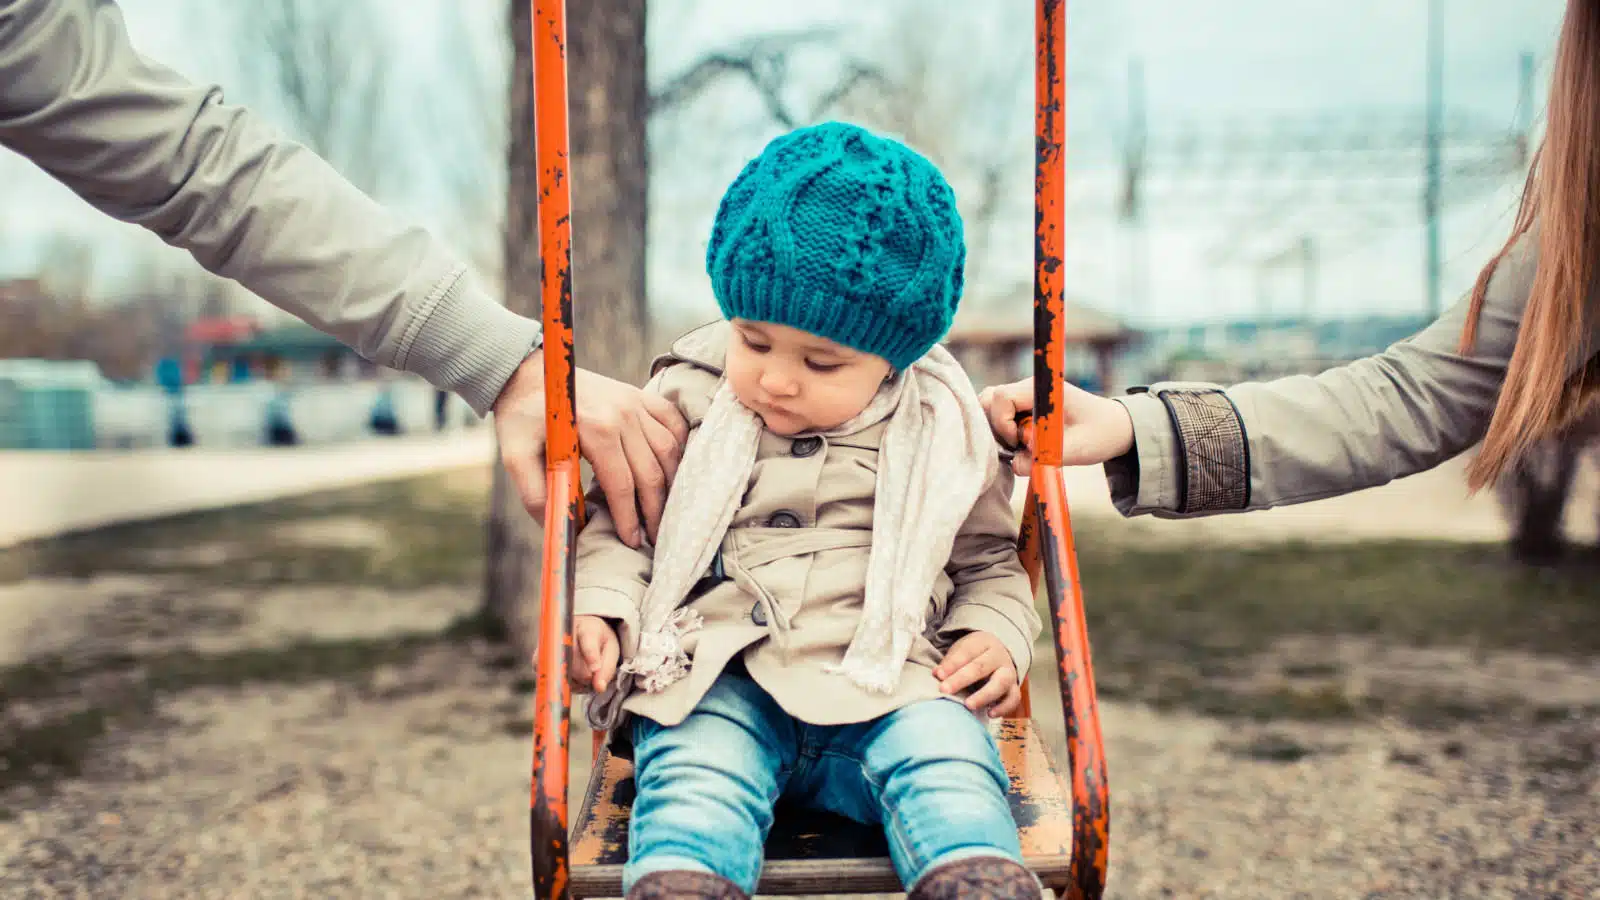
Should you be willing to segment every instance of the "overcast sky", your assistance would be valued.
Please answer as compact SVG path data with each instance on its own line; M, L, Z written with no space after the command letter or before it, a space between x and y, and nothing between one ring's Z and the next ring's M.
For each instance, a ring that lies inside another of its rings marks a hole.
M1302 116L1370 111L1420 112L1424 95L1425 0L1121 0L1115 3L1069 3L1071 189L1086 192L1113 187L1131 60L1143 65L1149 127L1157 133L1184 119L1211 123L1274 114ZM961 40L944 42L950 54L932 77L955 87L994 78L1031 59L1032 4L1014 1L923 0L908 17L904 3L814 0L809 5L743 0L651 0L651 76L658 83L711 49L746 36L817 25L835 25L846 38L842 50L869 60L930 27ZM721 187L775 130L750 92L730 83L653 133L652 303L672 310L711 311L702 265L704 239ZM1162 225L1160 209L1151 209L1149 294L1136 304L1128 280L1128 232L1115 223L1108 205L1087 201L1071 209L1068 291L1136 321L1180 321L1249 313L1257 308L1251 269L1210 264L1207 256L1234 237L1213 227ZM1563 7L1559 0L1445 0L1445 106L1495 127L1510 127L1516 114L1519 53L1531 51L1539 64L1536 104L1542 110L1545 68ZM1422 310L1421 223L1414 217L1368 232L1358 248L1322 260L1314 305L1318 315ZM0 161L5 201L0 216L0 264L6 275L27 271L40 235L59 228L84 233L104 246L108 262L156 244L145 235L99 217L27 164L9 155ZM122 0L135 42L145 52L199 78L236 86L239 51L219 32L214 5L199 0ZM391 24L419 104L452 104L464 62L437 53L439 17L466 7L482 45L491 48L503 21L501 0L405 0ZM1454 209L1445 228L1446 300L1463 290L1503 235L1516 194L1510 185ZM994 271L1009 270L1025 278L1030 264L1031 183L1023 182L1006 196L1007 210L995 233ZM405 147L425 173L484 162L464 155L447 134L420 136ZM413 194L391 201L403 212L448 231L444 180L418 179ZM1011 119L996 144L1024 161L1031 156L1031 118ZM1299 274L1289 271L1273 290L1275 308L1298 308ZM811 75L821 84L834 74L824 62L797 80L801 93ZM949 111L957 132L968 110ZM1288 231L1265 235L1267 242L1293 237Z

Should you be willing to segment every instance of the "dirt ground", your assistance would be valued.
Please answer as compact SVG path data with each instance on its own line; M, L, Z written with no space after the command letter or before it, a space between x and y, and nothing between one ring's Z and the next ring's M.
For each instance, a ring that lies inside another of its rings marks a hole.
M465 473L113 533L0 558L0 687L0 897L526 897L531 685L526 669L469 627L479 590L482 472ZM1112 789L1111 897L1581 897L1600 891L1600 592L1591 569L1512 572L1492 545L1375 544L1346 535L1343 548L1294 543L1315 529L1237 530L1235 544L1270 545L1238 548L1186 523L1154 523L1179 540L1161 541L1095 514L1088 501L1076 508ZM1049 685L1050 653L1041 653L1034 705L1048 735L1064 734ZM588 736L574 715L574 792L581 788Z

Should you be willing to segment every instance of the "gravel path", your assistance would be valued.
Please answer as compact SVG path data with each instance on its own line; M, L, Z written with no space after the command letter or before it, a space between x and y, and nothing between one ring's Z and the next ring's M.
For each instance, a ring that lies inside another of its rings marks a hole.
M0 825L0 896L154 898L410 898L527 896L528 698L485 646L456 642L428 648L411 660L347 680L180 692L159 703L160 726L110 734L77 778L64 780L50 796L19 787L0 799L16 815ZM1396 725L1238 724L1107 701L1103 706L1113 789L1112 897L1580 897L1600 889L1600 797L1595 760L1600 728L1592 717L1519 726L1510 723L1424 732ZM235 646L254 637L274 643L318 627L316 605L287 591L253 598L261 607L293 606L293 618L271 613L235 634ZM449 617L467 592L427 592L394 603L396 626ZM1564 677L1570 691L1597 684L1593 670L1545 660L1526 684L1497 686L1536 692L1546 679ZM1048 732L1061 733L1054 703L1039 702ZM571 743L588 747L580 718Z
M411 898L528 896L527 812L530 752L526 676L480 643L438 640L405 658L338 677L168 691L150 712L97 738L78 772L43 791L25 778L13 788L0 768L0 898ZM1388 690L1443 691L1492 711L1484 717L1447 716L1426 729L1397 722L1328 723L1228 721L1103 699L1112 792L1111 898L1600 898L1600 662L1450 649L1376 648L1354 641L1274 649L1283 660L1336 658ZM343 586L210 590L161 577L103 576L86 580L30 580L0 590L0 670L28 660L118 652L152 660L185 653L275 652L304 637L359 642L388 634L436 631L474 605L477 584L403 592ZM1446 473L1307 507L1209 521L1120 523L1174 540L1365 536L1374 528L1406 533L1424 519L1454 522L1461 536L1491 537L1492 499L1461 500ZM385 535L360 521L328 518L296 537L311 543L383 543ZM0 704L0 742L53 714L46 703L6 698ZM1046 734L1063 733L1052 691L1034 695ZM1090 478L1075 494L1074 516L1104 516ZM582 788L588 735L574 719L574 793ZM62 703L88 705L109 679L92 673ZM1497 716L1520 703L1572 711L1565 715ZM187 547L183 553L229 555L222 545ZM1034 676L1049 685L1048 651Z

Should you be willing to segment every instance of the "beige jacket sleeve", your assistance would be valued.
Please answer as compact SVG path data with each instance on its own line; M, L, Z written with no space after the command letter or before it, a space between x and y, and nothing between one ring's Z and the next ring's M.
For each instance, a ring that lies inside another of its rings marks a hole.
M591 615L611 620L618 633L625 658L635 643L644 596L653 571L653 547L647 544L635 550L621 540L603 493L596 484L584 495L588 518L576 541L573 615ZM681 401L678 380L674 375L690 368L669 366L657 372L646 384L644 390L659 394L674 402L687 418L689 414Z
M1380 354L1311 376L1294 376L1224 388L1210 384L1160 383L1121 399L1135 423L1135 451L1105 465L1113 500L1122 514L1173 518L1260 509L1309 501L1377 486L1436 466L1478 443L1487 428L1518 333L1536 265L1536 240L1531 231L1506 255L1491 278L1475 347L1468 355L1458 352L1470 301L1465 298L1426 329ZM1574 369L1583 364L1586 353L1574 357Z
M195 84L141 55L131 46L120 10L111 0L0 0L0 144L22 154L105 214L147 228L168 243L186 250L206 269L230 279L341 341L375 363L412 372L464 398L480 415L486 413L505 381L540 341L539 322L511 313L473 283L466 267L423 229L399 222L309 150L289 140L245 109L224 105L219 88Z
M988 632L1000 640L1009 652L1020 678L1026 678L1031 666L1034 644L1043 627L1034 605L1034 591L1017 551L1018 523L1011 501L1015 478L1009 466L997 465L995 476L977 501L955 540L946 570L954 585L938 636L952 642L968 631Z
M585 495L588 518L577 539L573 614L595 616L610 620L617 631L625 659L635 644L644 595L653 569L653 553L649 544L635 550L620 539L602 491L596 486Z

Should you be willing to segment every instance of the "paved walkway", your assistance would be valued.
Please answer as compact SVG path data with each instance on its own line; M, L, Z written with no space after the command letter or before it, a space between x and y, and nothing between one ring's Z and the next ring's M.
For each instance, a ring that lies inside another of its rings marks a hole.
M1507 537L1508 527L1491 490L1468 495L1464 472L1467 457L1463 456L1430 470L1356 493L1241 515L1227 515L1178 520L1141 516L1126 523L1157 539L1286 540L1300 539L1322 541L1435 537L1448 540L1499 541ZM1103 517L1117 515L1111 505L1105 479L1099 467L1081 467L1067 470L1068 499L1075 520L1101 522ZM1586 487L1568 511L1567 523L1578 537L1594 538L1594 476L1586 471L1581 481Z
M392 438L301 448L229 450L177 449L119 452L0 452L0 548L34 538L128 521L270 499L465 466L490 464L493 459L492 428L485 424L468 430L418 438ZM1490 492L1467 496L1463 474L1465 456L1427 472L1354 494L1242 516L1224 516L1174 521L1147 517L1125 522L1113 511L1100 467L1068 469L1068 496L1075 522L1082 528L1136 527L1153 539L1194 540L1339 540L1405 537L1501 541L1508 528ZM1580 487L1566 517L1570 536L1581 541L1596 541L1600 526L1600 467L1587 460L1579 476Z
M1068 498L1075 524L1084 534L1098 528L1132 528L1151 540L1246 542L1302 541L1317 542L1425 538L1453 541L1501 542L1509 537L1509 527L1491 489L1468 495L1464 473L1471 454L1465 454L1434 469L1351 494L1242 515L1224 515L1176 520L1143 516L1124 521L1110 505L1105 479L1099 467L1068 469ZM1600 454L1582 461L1563 523L1568 539L1581 543L1600 543L1600 458Z
M33 539L118 523L276 498L464 466L488 464L493 460L492 428L487 424L440 436L376 439L311 447L208 450L198 448L83 452L0 452L0 548Z

